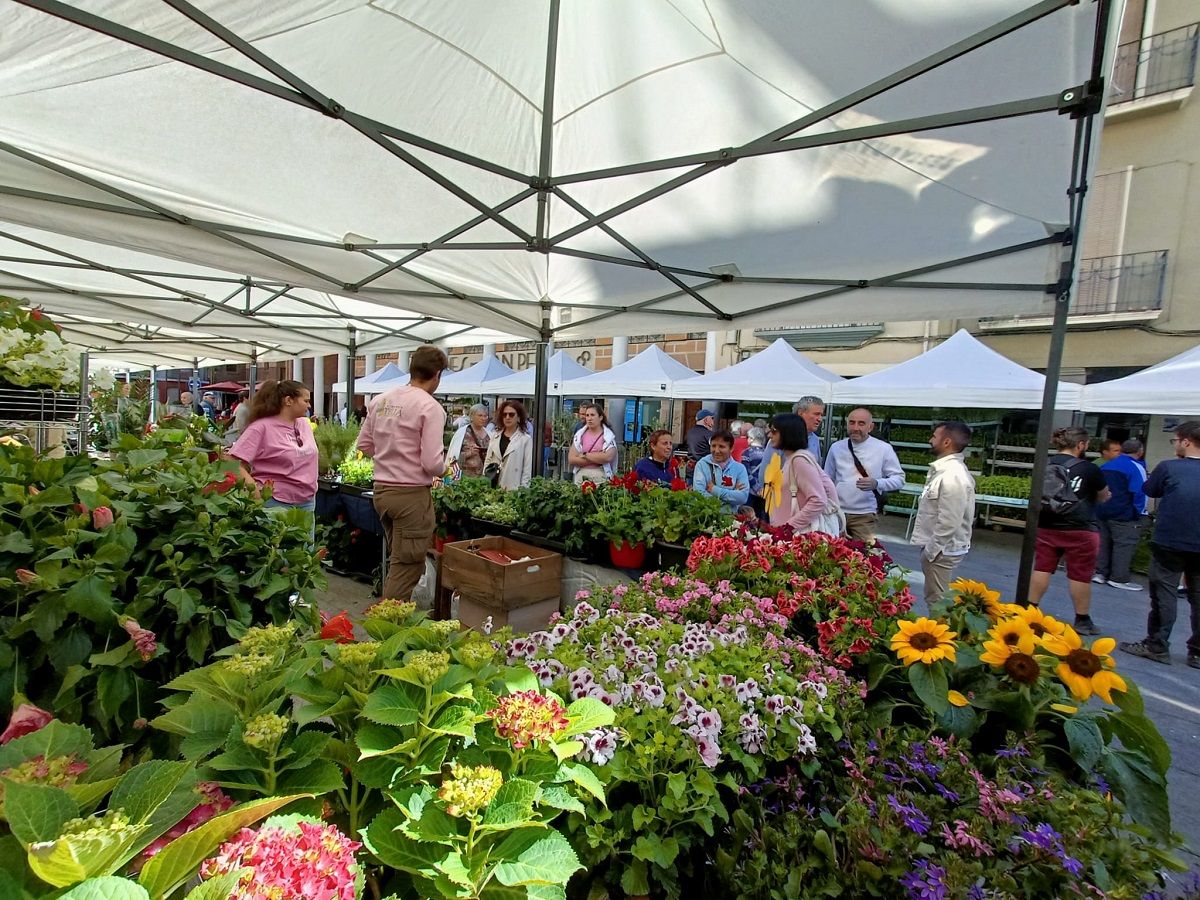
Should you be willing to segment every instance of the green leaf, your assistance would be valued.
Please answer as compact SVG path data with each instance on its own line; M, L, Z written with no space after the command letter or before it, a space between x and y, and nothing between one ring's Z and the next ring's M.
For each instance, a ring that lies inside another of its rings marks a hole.
M514 859L509 858L497 866L494 873L497 880L502 884L512 886L526 884L552 884L565 885L574 873L584 868L572 847L561 833L551 830L533 843ZM501 843L498 853L504 848Z
M289 769L280 776L277 785L277 791L294 793L303 792L318 796L345 788L346 780L341 767L328 760L316 760L299 769Z
M1104 756L1104 769L1115 792L1125 805L1127 812L1132 820L1157 834L1170 834L1169 804L1165 783L1142 754L1126 750L1109 750Z
M635 841L632 850L633 856L637 859L653 862L661 869L671 869L678 854L680 848L677 840L672 837L662 838L657 833L641 834Z
M615 716L614 710L609 706L594 698L586 697L574 701L567 709L569 724L561 736L566 738L585 733L599 727L609 726L613 723Z
M475 723L479 717L470 707L461 705L454 705L443 708L435 717L428 727L430 731L441 734L461 736L468 739L468 744L474 741L475 733Z
M1172 755L1170 748L1153 722L1143 715L1123 711L1109 716L1108 720L1113 731L1120 739L1123 746L1129 750L1140 751L1148 758L1157 773L1165 778L1170 767Z
M976 712L971 706L959 707L948 704L946 709L938 716L938 723L949 732L960 738L967 738L978 728L982 721Z
M397 726L408 726L416 723L424 710L426 697L424 689L406 682L384 684L372 692L364 705L361 715L365 718L380 725Z
M69 610L87 619L100 623L109 621L113 614L112 582L108 578L95 574L89 574L79 579L65 592L64 599Z
M1089 717L1067 717L1063 722L1064 733L1067 739L1072 757L1084 772L1092 772L1105 752L1105 744L1099 728L1095 720Z
M91 732L85 727L60 721L55 719L39 730L15 739L5 745L0 746L0 770L13 767L30 758L40 755L48 759L73 754L82 756L93 750L93 740Z
M223 842L242 828L247 827L292 802L310 795L302 794L268 798L243 804L206 822L194 830L183 835L173 841L146 863L137 880L154 898L167 896L191 878L198 866Z
M284 770L304 768L323 755L333 736L326 732L315 730L307 730L299 733L287 748L291 753L277 767L280 771Z
M557 781L570 781L589 793L603 805L606 804L604 789L603 785L593 771L587 766L580 763L563 763L558 770Z
M181 736L180 751L185 758L195 760L210 754L224 743L234 723L234 715L231 710L210 702L188 702L167 712L153 720L150 725L160 730Z
M5 812L11 831L26 848L33 843L51 841L58 837L64 824L79 815L79 806L66 791L49 785L27 784L12 782L4 779Z
M504 783L484 811L482 827L495 830L505 830L529 824L533 816L533 805L538 793L538 787L534 782L517 778Z
M908 674L910 683L918 697L936 714L942 714L949 706L948 695L948 682L944 671L938 663L928 665L918 662L908 666Z
M164 461L168 458L168 451L164 449L135 449L122 454L130 469L144 469Z
M644 861L634 859L622 874L620 882L622 889L627 896L642 895L648 895L650 890L647 874L647 867Z
M141 886L124 878L112 876L103 876L95 878L91 878L59 896L56 900L150 900L149 895Z
M66 887L98 876L111 875L133 856L133 848L145 830L146 826L134 826L118 831L99 829L91 833L75 833L61 836L51 842L39 843L30 847L28 863L35 875L42 880L57 887Z
M175 790L192 768L189 762L170 762L163 760L152 760L133 767L126 773L112 793L108 806L113 809L122 808L132 823L138 824L148 821L151 815Z
M34 548L33 544L25 535L18 531L12 531L0 537L0 552L15 554L28 554L33 552Z
M552 807L557 809L585 814L587 809L571 792L561 785L543 785L538 796L539 804ZM637 811L635 808L635 828L639 827L636 821Z
M504 673L503 683L508 693L516 693L524 691L531 691L540 692L540 683L531 670L524 666L508 668Z
M436 863L446 855L446 849L443 845L415 841L405 836L399 829L407 821L399 809L391 808L383 811L370 823L364 835L364 841L368 849L385 865L398 870L423 874L431 878L436 876Z
M227 900L243 874L253 870L244 868L210 878L187 894L185 900Z

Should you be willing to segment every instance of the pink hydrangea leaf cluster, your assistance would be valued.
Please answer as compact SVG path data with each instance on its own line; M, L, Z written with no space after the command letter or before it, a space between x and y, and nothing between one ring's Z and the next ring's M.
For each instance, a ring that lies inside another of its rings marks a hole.
M522 749L536 742L551 742L569 726L566 710L558 700L541 694L535 690L527 690L500 697L495 707L487 712L487 716L492 719L497 734L510 741L514 749Z
M241 877L229 900L357 900L359 868L354 855L363 845L351 840L332 825L300 819L291 828L268 824L257 830L245 829L220 847L216 855L202 864L200 874L202 880L246 868L252 870Z

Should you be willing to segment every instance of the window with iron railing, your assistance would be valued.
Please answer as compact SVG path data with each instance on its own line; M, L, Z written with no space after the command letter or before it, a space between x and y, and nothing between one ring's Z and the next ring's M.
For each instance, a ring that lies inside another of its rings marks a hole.
M1119 45L1110 82L1110 104L1118 104L1156 95L1194 85L1198 48L1200 44L1200 22L1185 26Z

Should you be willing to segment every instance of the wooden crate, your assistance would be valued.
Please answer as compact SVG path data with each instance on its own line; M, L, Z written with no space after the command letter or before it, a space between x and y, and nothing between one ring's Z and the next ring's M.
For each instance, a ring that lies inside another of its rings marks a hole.
M562 558L560 554L500 536L490 536L473 540L450 543L445 546L442 561L442 588L448 591L458 591L461 597L494 610L507 611L552 599L557 603L561 590ZM495 550L515 559L529 557L526 561L502 565L471 552L477 549Z
M489 617L492 629L497 630L506 626L511 626L515 632L524 633L546 629L551 616L560 611L560 599L556 597L535 602L521 607L506 609L487 605L481 602L460 594L458 599L456 617L464 627L480 629Z

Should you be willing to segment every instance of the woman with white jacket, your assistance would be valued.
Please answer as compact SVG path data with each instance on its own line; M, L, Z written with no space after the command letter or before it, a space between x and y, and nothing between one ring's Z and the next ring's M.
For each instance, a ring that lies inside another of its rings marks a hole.
M483 473L486 478L497 472L496 485L505 490L512 490L529 485L532 473L533 441L526 429L527 415L522 402L514 400L506 400L499 405L496 417L496 431L489 442L485 459Z

